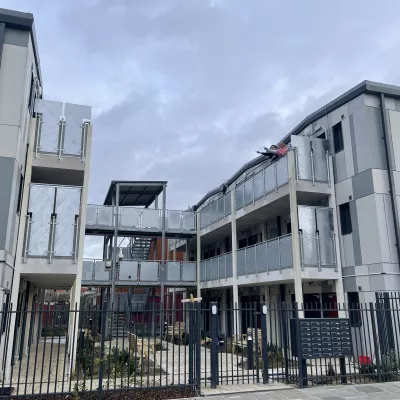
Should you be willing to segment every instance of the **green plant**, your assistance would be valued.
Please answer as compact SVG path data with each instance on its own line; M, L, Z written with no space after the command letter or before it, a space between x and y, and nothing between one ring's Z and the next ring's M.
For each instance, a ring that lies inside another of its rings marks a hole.
M72 393L72 397L74 400L78 400L87 390L87 388L84 382L83 381L80 385L78 384L80 383L76 382L73 389Z
M397 375L400 368L400 361L395 351L394 350L390 350L389 352L381 356L381 370L382 380L387 381L395 379L396 375Z

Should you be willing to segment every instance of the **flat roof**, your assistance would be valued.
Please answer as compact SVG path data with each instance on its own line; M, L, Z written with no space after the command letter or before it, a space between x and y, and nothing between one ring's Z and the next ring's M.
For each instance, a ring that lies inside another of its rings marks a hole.
M36 65L37 66L38 76L41 86L43 87L42 79L41 75L40 62L37 43L34 24L34 18L32 13L28 13L12 10L0 8L0 23L4 23L6 28L11 28L28 31L30 32ZM1 51L0 53L0 61L1 59Z
M362 94L369 94L378 95L383 94L392 98L396 98L400 99L400 86L386 84L365 80L317 110L306 117L291 131L282 139L285 143L289 143L291 135L297 135L308 126L314 122ZM265 159L263 156L259 156L243 165L234 175L223 184L214 189L209 191L198 203L193 206L196 211L207 199L223 191L224 187L232 184L238 177L249 169L260 163Z
M116 187L118 183L120 188L119 206L128 206L149 207L162 192L168 181L112 181L111 183L104 202L104 205L112 205L113 199L116 192Z

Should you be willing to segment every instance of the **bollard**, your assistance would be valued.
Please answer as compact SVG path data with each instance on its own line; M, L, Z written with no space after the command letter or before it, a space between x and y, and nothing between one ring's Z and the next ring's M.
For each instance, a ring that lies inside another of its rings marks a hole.
M254 359L253 342L253 338L250 336L247 337L247 341L248 365L248 370L253 370L254 368Z

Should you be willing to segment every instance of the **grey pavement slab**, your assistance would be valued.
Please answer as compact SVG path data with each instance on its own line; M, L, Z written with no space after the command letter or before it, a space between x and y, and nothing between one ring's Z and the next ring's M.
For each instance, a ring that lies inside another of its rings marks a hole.
M259 392L249 393L251 398L257 400L282 400L282 398L278 393L270 391L266 392Z

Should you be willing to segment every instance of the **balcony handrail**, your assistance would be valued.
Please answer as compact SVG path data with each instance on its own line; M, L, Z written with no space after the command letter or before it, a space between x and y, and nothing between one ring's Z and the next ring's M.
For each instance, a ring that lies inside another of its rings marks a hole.
M201 260L202 261L207 261L219 258L227 255L232 254L231 250L230 252L228 252L215 256L205 259Z

